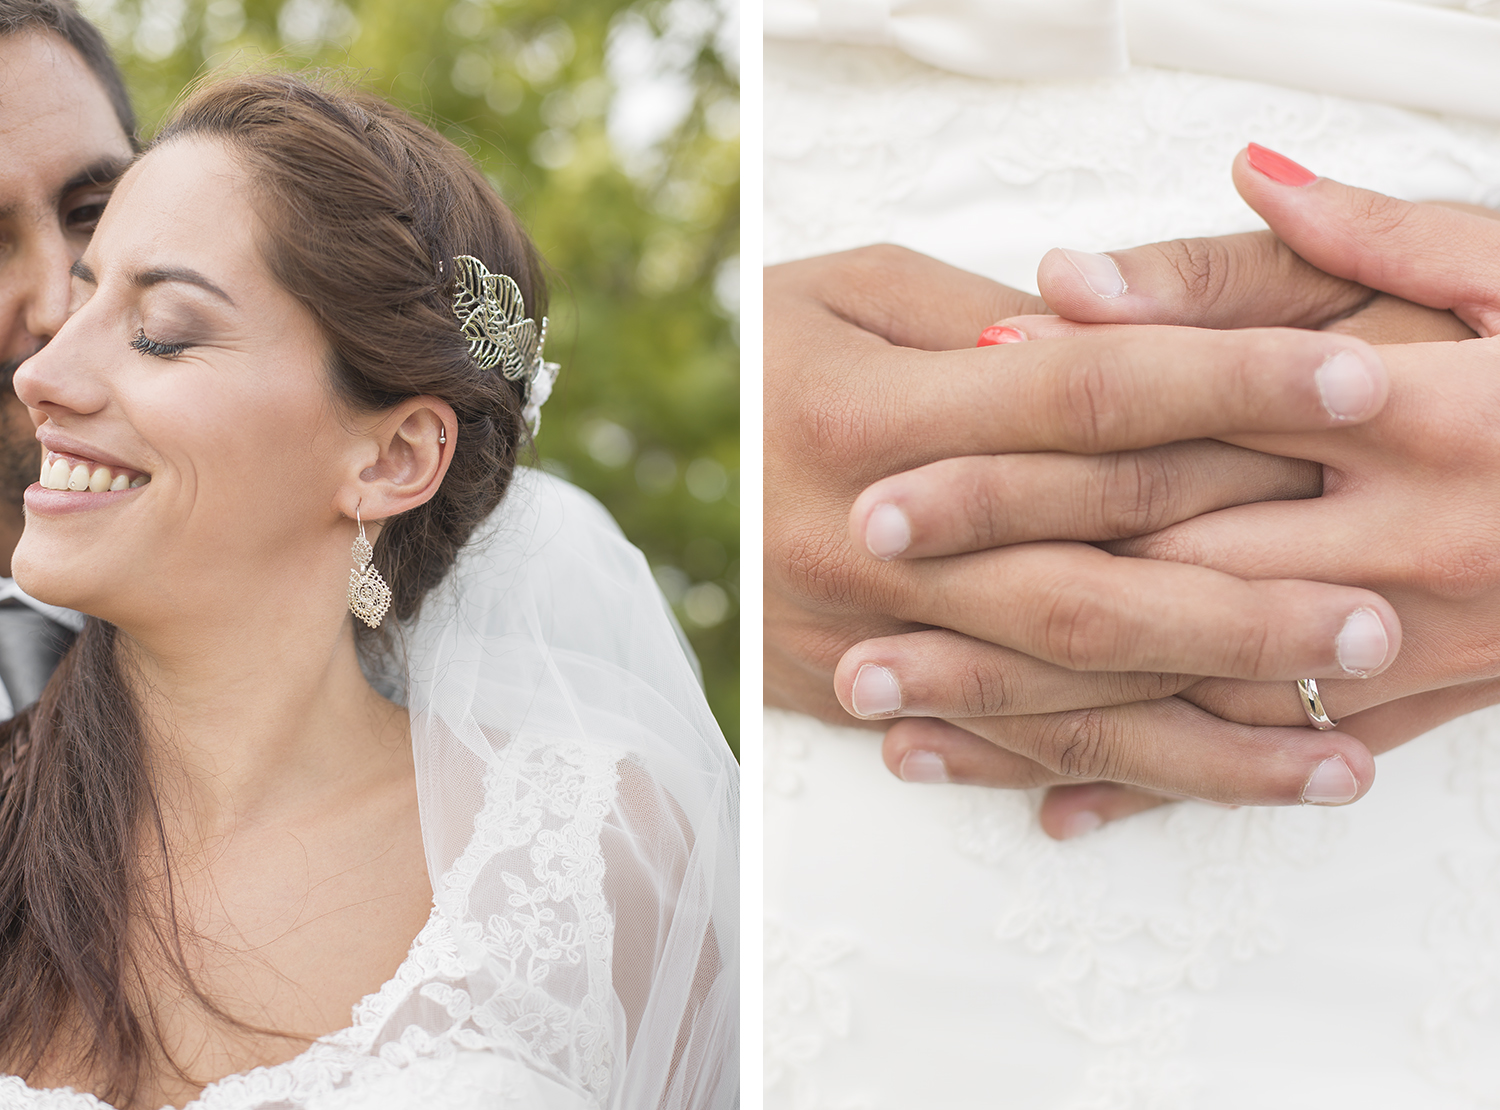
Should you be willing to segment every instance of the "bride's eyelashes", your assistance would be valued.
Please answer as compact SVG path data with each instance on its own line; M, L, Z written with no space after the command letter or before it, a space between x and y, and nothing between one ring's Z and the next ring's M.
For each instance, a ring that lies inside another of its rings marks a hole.
M146 335L144 329L138 329L136 335L130 340L130 346L141 353L161 358L173 358L180 354L188 348L189 344L164 342L153 339Z

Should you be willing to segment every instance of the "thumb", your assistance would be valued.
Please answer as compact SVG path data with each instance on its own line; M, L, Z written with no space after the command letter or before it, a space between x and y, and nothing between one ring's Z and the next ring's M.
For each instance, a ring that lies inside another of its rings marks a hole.
M1356 310L1373 296L1371 290L1316 269L1269 231L1215 237L1172 240L1099 255L1064 249L1053 249L1041 260L1036 281L1050 310L1067 319L1091 323L1170 324L1217 329L1277 326L1316 328Z
M1336 276L1436 309L1450 310L1483 337L1500 334L1500 221L1438 204L1409 202L1323 178L1274 151L1252 144L1235 158L1232 177L1244 200L1265 219L1273 232L1308 263Z

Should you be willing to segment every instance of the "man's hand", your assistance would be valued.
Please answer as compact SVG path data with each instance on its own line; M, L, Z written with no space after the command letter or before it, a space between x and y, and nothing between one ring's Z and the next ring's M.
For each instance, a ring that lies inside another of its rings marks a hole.
M834 664L852 642L927 625L961 629L989 661L1003 667L1031 655L1060 670L1136 671L1114 700L1136 700L1189 685L1179 674L1262 678L1376 672L1395 654L1401 632L1390 608L1376 593L1312 582L1245 582L1199 568L1115 558L1083 543L985 552L958 558L882 562L852 549L847 514L860 489L883 477L953 456L1048 451L1098 454L1229 433L1247 422L1263 431L1326 430L1367 420L1384 400L1384 371L1360 342L1312 331L1188 332L1061 344L1022 343L976 350L968 347L983 326L1010 310L1037 308L1035 299L896 248L873 248L774 268L766 274L767 550L767 701L849 723L828 692ZM1372 772L1367 751L1350 737L1284 729L1277 745L1245 735L1244 753L1253 766L1227 795L1234 800L1296 800L1319 766L1335 758L1364 786ZM1192 756L1142 733L1110 755L1060 734L1026 752L1055 773L1094 775L1131 763L1143 781L1193 782L1224 755L1226 737L1200 731ZM1319 490L1315 467L1237 454L1262 472L1216 492L1209 482L1158 520L1180 520L1206 508L1275 496L1312 496ZM1273 322L1308 323L1307 302L1329 318L1358 308L1369 292L1319 273L1282 251L1272 271L1306 287L1307 298L1277 296ZM1235 323L1254 312L1255 287L1204 300L1218 322ZM1340 638L1353 619L1364 635L1365 656L1340 660ZM1140 272L1178 274L1160 251L1141 256ZM1237 237L1263 251L1268 237Z

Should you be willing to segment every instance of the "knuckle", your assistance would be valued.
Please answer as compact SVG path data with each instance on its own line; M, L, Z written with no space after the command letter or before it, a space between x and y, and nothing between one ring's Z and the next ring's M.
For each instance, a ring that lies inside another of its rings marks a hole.
M813 388L806 393L792 420L794 437L799 451L806 462L816 468L834 472L842 471L849 462L866 454L871 447L868 425L861 411L843 390Z
M1126 377L1128 369L1116 347L1089 346L1083 356L1065 370L1062 382L1061 413L1062 430L1079 452L1098 453L1113 447L1128 430L1130 415Z
M910 250L886 242L858 248L844 255L846 271L843 277L843 296L851 299L850 304L857 304L859 313L867 322L870 329L886 336L898 322L894 316L895 308L880 294L894 285L901 285L912 280L914 271L921 268L922 256Z
M1177 469L1160 451L1140 451L1112 455L1106 465L1102 493L1102 509L1100 525L1108 538L1133 537L1156 531L1172 522L1171 509L1178 485Z
M1113 778L1114 767L1108 714L1104 709L1093 708L1063 714L1056 725L1050 748L1052 769L1068 778L1092 780Z
M1272 649L1271 630L1261 623L1257 623L1233 639L1232 665L1238 676L1250 679L1268 679L1276 676L1278 661Z
M1500 582L1500 554L1491 543L1484 544L1464 543L1428 544L1414 551L1404 566L1397 568L1395 577L1404 584L1416 587L1442 601L1458 602L1471 601L1493 591Z
M1370 232L1379 235L1390 234L1400 229L1408 220L1415 209L1410 203L1377 193L1361 191L1352 200L1352 214L1357 222Z
M1010 534L1010 503L984 475L975 475L959 500L962 526L975 551L1001 545Z
M988 664L982 660L973 660L961 669L957 677L957 690L958 702L966 717L981 717L1009 713L1010 697L1007 677L1002 670Z
M1482 681L1500 676L1500 646L1490 634L1462 634L1452 638L1444 645L1444 674L1461 681Z
M1126 672L1108 674L1105 686L1114 702L1153 701L1174 696L1199 679L1194 676L1187 676L1170 672Z
M1071 583L1061 591L1047 607L1042 620L1041 637L1043 649L1049 659L1073 670L1109 669L1116 646L1115 625L1106 606L1089 591Z
M822 606L836 608L847 608L854 603L856 592L856 576L847 543L840 537L815 527L805 527L788 535L775 563L781 572L783 582L793 593Z
M1228 260L1222 243L1210 238L1176 239L1161 245L1164 260L1176 275L1188 300L1193 302L1211 305L1220 299L1228 284Z
M847 252L845 256L854 267L884 273L907 267L922 256L909 249L890 243L877 243L856 248Z

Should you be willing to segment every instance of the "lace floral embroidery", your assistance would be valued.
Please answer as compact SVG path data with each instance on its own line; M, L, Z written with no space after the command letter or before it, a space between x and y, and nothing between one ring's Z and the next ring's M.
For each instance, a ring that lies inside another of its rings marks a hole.
M615 925L604 894L601 834L618 786L617 753L529 737L509 744L484 778L485 798L469 845L441 882L432 913L394 977L354 1007L352 1026L319 1039L306 1052L280 1065L259 1068L212 1083L186 1110L290 1110L342 1091L357 1104L419 1063L451 1061L462 1052L496 1053L525 1061L531 1069L604 1102L611 1082L615 1052L609 1033L610 957ZM68 1089L36 1090L13 1077L0 1077L0 1106L8 1110L109 1110L99 1099Z
M1075 1098L1077 1106L1176 1106L1189 1098L1194 1076L1179 1060L1193 1016L1192 994L1215 989L1225 961L1240 963L1281 950L1285 939L1274 896L1279 871L1313 866L1326 857L1341 835L1341 816L1334 811L1243 808L1231 811L1187 803L1133 819L1139 823L1160 822L1163 871L1180 877L1175 898L1163 890L1135 899L1115 881L1089 839L1060 843L1046 839L1038 830L1033 797L966 789L956 829L958 851L1003 872L1013 893L1011 908L996 925L995 938L1047 957L1037 985L1052 1020L1096 1046Z
M849 1036L851 1007L848 993L830 968L855 950L851 939L832 934L809 935L768 916L765 925L765 1086L767 1093L789 1097L788 1105L796 1110L861 1110L868 1103L826 1100L814 1073L806 1066L820 1056L829 1040Z

